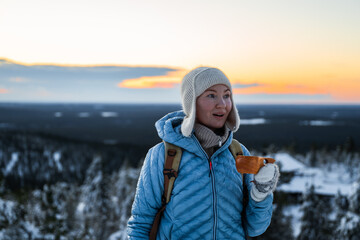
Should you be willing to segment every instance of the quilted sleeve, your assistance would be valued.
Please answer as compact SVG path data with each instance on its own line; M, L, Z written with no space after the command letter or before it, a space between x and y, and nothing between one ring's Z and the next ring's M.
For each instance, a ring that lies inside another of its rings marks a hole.
M161 206L161 198L163 191L163 173L162 173L164 161L164 144L160 143L149 150L144 161L139 178L130 217L127 228L128 239L149 239L149 235L155 215L157 214L158 210Z
M272 193L263 200L264 201L258 202L254 201L250 196L250 192L253 185L252 181L255 175L252 174L245 174L245 182L247 186L249 199L248 203L246 207L246 220L245 227L246 227L245 231L249 237L253 237L258 236L264 233L270 224L272 215L272 211L273 195ZM250 152L243 146L244 155L250 156Z

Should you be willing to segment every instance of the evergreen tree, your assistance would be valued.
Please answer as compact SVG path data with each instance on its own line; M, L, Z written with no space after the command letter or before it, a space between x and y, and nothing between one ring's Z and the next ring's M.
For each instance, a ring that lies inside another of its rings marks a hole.
M312 144L310 152L308 152L308 153L305 160L308 165L312 167L313 167L317 166L318 162L318 152L317 154L318 150L316 144Z
M25 211L22 205L17 203L13 201L3 200L0 197L0 239L4 240L23 239L39 239L40 235L39 234L39 230L34 226L28 222L24 220Z
M111 220L114 213L114 207L110 199L108 190L108 182L109 180L103 169L102 159L100 156L96 156L87 171L85 182L81 190L81 204L83 204L81 222L82 222L78 236L81 239L106 239L115 229Z
M347 137L347 138L344 144L344 151L348 153L353 153L355 150L355 144L354 140L352 136L351 136Z
M325 240L332 239L332 226L331 222L328 218L331 209L328 201L321 200L315 192L313 184L304 195L304 199L303 203L302 208L303 215L301 219L301 230L297 240L311 240L309 239Z
M349 202L348 198L340 193L340 191L339 190L335 198L335 207L336 219L339 220L346 215L347 210L348 212L349 206Z
M68 220L70 215L73 214L66 211L69 195L73 195L68 184L64 183L59 183L50 186L45 184L42 191L35 191L33 195L34 199L31 200L27 206L28 211L29 213L27 217L30 221L35 223L39 228L41 232L44 236L50 236L54 239L60 239L65 238L68 234L72 227L72 226Z
M111 239L126 239L127 237L126 229L128 220L131 214L131 208L135 194L136 186L140 172L140 168L135 168L131 167L129 161L125 160L123 166L119 169L118 173L113 175L111 187L112 199L114 199L115 209L117 222L117 232L112 235L114 237Z
M354 184L354 189L349 198L349 211L342 217L340 222L340 226L338 230L339 236L339 238L343 239L354 240L359 240L360 238L360 177L357 182L357 183Z
M291 223L291 217L287 216L285 216L283 212L283 208L281 204L277 204L273 212L271 223L269 227L265 233L259 237L258 238L258 239L271 240L283 239L290 240L294 239L292 226Z

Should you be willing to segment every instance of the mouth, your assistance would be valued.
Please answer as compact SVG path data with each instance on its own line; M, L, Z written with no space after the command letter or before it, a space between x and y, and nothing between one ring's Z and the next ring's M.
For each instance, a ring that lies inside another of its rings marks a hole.
M224 117L225 114L214 114L212 115L218 118L220 118Z

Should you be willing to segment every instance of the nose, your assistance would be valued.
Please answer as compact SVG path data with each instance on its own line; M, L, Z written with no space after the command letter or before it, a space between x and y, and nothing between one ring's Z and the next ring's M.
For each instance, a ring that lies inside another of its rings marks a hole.
M217 106L216 104L217 108L225 108L226 107L226 103L224 98L219 98L217 102Z

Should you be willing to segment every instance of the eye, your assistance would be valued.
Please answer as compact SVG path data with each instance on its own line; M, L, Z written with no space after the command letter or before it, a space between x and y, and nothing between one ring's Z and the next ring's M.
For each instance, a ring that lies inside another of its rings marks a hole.
M225 100L226 99L230 98L230 94L225 94L227 95L224 95Z
M215 98L215 94L208 94L207 97L211 98Z

